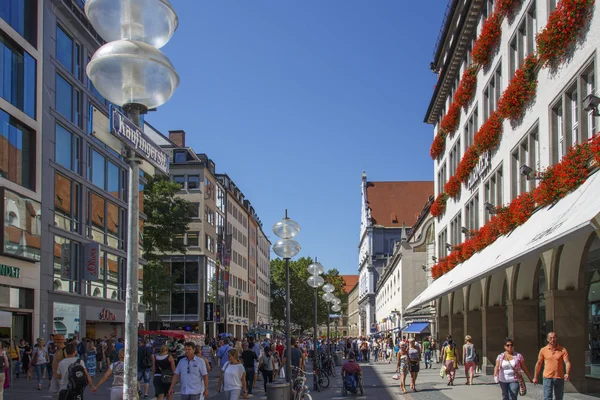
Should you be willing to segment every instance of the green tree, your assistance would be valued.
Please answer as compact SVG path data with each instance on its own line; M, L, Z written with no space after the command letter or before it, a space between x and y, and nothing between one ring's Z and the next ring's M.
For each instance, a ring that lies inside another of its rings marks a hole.
M314 289L309 286L306 281L309 276L307 268L314 260L304 257L297 260L290 260L289 264L290 270L290 297L291 321L300 326L302 331L309 330L313 327L315 310L314 309ZM286 293L285 284L286 280L285 261L279 258L271 260L270 264L271 276L270 286L271 292L271 315L273 319L285 321ZM333 284L335 288L334 293L344 303L345 299L344 282L339 275L339 271L333 269L326 272L323 276L325 282ZM322 296L324 292L319 287L317 303L317 321L319 325L326 323L328 310L327 305Z
M163 265L161 257L168 253L185 253L186 249L181 241L174 240L178 236L184 235L191 220L190 213L191 203L184 199L176 196L180 189L180 184L169 181L168 176L158 175L149 179L144 189L144 211L147 216L143 229L142 251L147 262L143 269L143 287L142 302L147 306L147 311L155 317L158 307L167 303L169 293L176 289L175 282L178 276L172 276L168 268Z

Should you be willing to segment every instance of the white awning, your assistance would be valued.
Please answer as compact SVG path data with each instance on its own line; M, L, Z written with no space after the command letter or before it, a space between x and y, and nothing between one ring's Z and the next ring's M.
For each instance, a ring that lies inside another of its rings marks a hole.
M480 252L475 254L469 259L435 281L408 305L407 310L414 308L434 300L463 287L484 277L492 275L500 269L514 265L529 257L537 255L549 249L564 243L575 235L587 234L600 228L600 173L594 173L584 184L554 205L541 209L534 213L529 220L509 234L501 237Z

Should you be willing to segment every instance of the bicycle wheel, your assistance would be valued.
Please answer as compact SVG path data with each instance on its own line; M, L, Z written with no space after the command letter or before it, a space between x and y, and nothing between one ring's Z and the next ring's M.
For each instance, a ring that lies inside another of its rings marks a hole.
M329 378L327 375L327 374L321 372L319 375L319 383L321 387L325 389L328 388L328 387L330 383Z
M312 399L311 395L307 393L303 393L301 397L301 400L312 400Z
M336 375L336 371L335 364L332 363L330 369L331 367L331 374L334 378Z

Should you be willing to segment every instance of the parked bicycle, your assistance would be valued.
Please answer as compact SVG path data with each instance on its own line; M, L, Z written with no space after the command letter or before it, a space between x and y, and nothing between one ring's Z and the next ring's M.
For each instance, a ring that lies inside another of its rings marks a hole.
M313 400L309 393L309 389L306 383L307 380L306 375L310 374L304 371L297 367L294 367L294 371L299 372L293 382L294 400Z

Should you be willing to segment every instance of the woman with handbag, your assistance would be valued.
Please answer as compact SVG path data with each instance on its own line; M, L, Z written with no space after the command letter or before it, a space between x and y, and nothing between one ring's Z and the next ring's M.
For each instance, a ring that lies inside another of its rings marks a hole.
M45 347L45 342L42 338L38 339L36 347L34 347L34 353L33 358L31 363L34 365L36 372L38 383L38 390L41 390L42 385L43 381L43 372L47 369L46 365L48 362L48 353Z
M397 371L400 375L400 388L403 393L407 393L405 386L405 382L406 378L409 373L409 366L408 353L405 345L401 345L397 357Z
M247 392L245 372L245 368L240 362L238 352L234 349L230 349L228 352L228 361L223 366L221 375L217 387L217 392L221 392L221 386L222 384L222 389L225 395L225 400L238 400L241 393L244 399L247 399Z
M500 384L503 400L516 400L519 394L526 395L526 386L522 374L525 373L529 380L532 381L531 375L529 372L522 355L514 351L514 344L512 339L507 338L504 343L505 351L498 355L494 371L494 378L495 382Z
M264 383L264 388L265 394L267 391L267 383L272 383L273 380L274 362L275 361L270 348L265 346L264 352L259 361L259 371L262 372Z
M123 398L124 366L124 356L125 352L124 349L121 349L118 354L119 360L112 363L106 371L105 373L97 384L97 385L92 387L92 392L96 392L99 386L103 384L111 375L114 375L113 382L111 387L110 396L110 400L122 400Z
M155 395L157 396L157 400L161 400L166 396L167 400L171 400L173 396L168 394L175 368L175 362L173 357L169 353L169 349L167 345L161 345L160 352L158 355L152 355L152 365L153 383L155 390Z
M411 383L410 388L415 392L417 392L416 386L416 382L418 374L420 369L421 353L420 349L416 346L415 339L411 339L409 342L408 356L409 364L409 369L411 377Z

